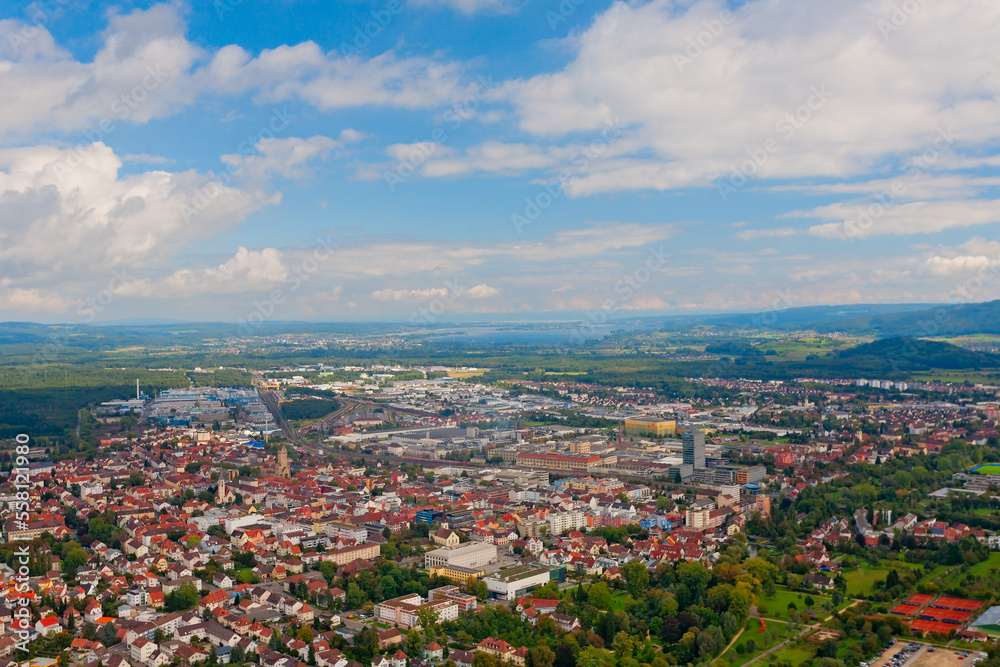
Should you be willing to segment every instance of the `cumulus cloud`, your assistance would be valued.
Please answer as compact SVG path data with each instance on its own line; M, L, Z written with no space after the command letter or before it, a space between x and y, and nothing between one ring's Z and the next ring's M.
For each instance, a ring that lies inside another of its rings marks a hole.
M194 240L211 238L236 226L252 212L280 201L280 194L269 188L270 175L295 176L332 147L331 139L317 138L276 140L264 149L259 163L247 169L256 178L225 184L193 169L181 172L151 171L121 175L122 160L102 142L80 150L38 146L0 150L0 274L5 280L34 285L66 279L76 286L113 269L124 269L168 267L174 256ZM283 278L279 255L274 250L250 251L241 248L230 261L202 273L181 271L163 283L182 292L199 279L211 283L241 282L250 288ZM137 283L127 289L142 291Z
M578 194L645 189L668 189L710 184L758 155L754 176L769 179L817 176L838 179L867 172L889 159L928 149L939 131L954 127L962 147L1000 138L999 86L993 45L1000 41L1000 5L984 0L956 3L923 3L901 28L884 38L879 21L890 19L894 0L848 0L836 3L804 3L793 0L761 0L744 4L730 14L722 1L686 2L656 0L641 4L616 2L582 33L566 40L574 57L562 70L508 83L503 92L516 107L521 128L547 140L596 131L611 117L626 125L642 150L614 165L600 161L574 181ZM764 150L770 138L775 150Z
M164 3L126 14L111 14L98 51L90 62L79 61L59 46L44 26L29 26L17 20L0 20L0 122L0 138L48 130L85 130L89 141L103 140L122 123L136 124L168 116L204 97L253 94L259 102L302 101L325 111L373 104L411 109L433 107L462 93L462 66L428 57L400 58L390 51L366 59L339 57L310 41L265 50L255 56L237 45L228 45L213 52L189 41L179 5ZM352 129L341 140L356 141L361 135ZM30 41L22 38L26 30L35 31Z

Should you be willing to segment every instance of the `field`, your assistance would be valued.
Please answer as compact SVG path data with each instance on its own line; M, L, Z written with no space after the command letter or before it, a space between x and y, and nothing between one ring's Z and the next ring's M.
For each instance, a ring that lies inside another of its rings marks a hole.
M786 623L775 621L765 621L767 630L764 634L759 632L761 622L757 619L749 619L743 633L728 652L723 655L727 662L734 665L741 665L755 658L765 651L778 644L789 636L790 632ZM753 650L747 652L747 644L753 639Z
M843 576L847 583L847 595L851 597L860 597L872 590L876 581L884 580L892 568L901 569L909 564L901 564L893 563L891 567L883 567L873 568L862 566L856 570L842 572Z
M978 466L971 471L977 474L987 475L988 474L1000 474L1000 464L983 464Z
M811 597L814 602L813 609L818 616L827 614L823 609L823 605L831 600L827 595L811 592L800 592L792 591L786 588L778 588L774 596L761 599L758 609L762 617L785 620L790 618L795 613L803 614L806 610L805 597ZM792 602L797 609L791 610L787 607Z
M772 662L776 664L783 663L794 665L801 665L810 661L816 655L816 646L804 642L798 642L782 648L762 663L766 665Z

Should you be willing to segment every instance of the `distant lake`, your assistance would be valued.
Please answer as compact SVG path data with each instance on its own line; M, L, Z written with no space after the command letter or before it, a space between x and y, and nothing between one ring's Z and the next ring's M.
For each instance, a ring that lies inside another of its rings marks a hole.
M503 344L507 343L520 344L578 344L582 339L597 340L604 338L618 328L614 326L585 325L581 323L558 328L529 328L477 327L448 329L437 331L430 339L437 342L465 342L481 344Z

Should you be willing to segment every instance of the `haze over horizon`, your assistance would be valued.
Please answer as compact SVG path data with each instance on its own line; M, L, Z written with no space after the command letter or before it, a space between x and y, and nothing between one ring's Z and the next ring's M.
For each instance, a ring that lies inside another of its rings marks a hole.
M244 2L56 2L5 4L0 19L0 321L84 323L151 319L232 323L241 320L407 322L427 310L437 322L561 319L752 311L812 305L982 302L1000 298L997 284L1000 160L999 4L985 0L900 5L892 0L822 3L787 0L715 1L396 0Z

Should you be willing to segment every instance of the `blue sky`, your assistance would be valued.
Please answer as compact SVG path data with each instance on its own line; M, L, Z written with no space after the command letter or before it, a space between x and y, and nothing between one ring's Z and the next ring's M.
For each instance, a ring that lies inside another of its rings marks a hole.
M811 0L596 2L589 0L447 0L111 3L50 0L34 4L6 3L0 18L0 319L75 322L157 317L238 322L257 319L372 320L526 319L613 317L843 303L977 301L998 298L998 179L1000 6L990 0L822 3Z

